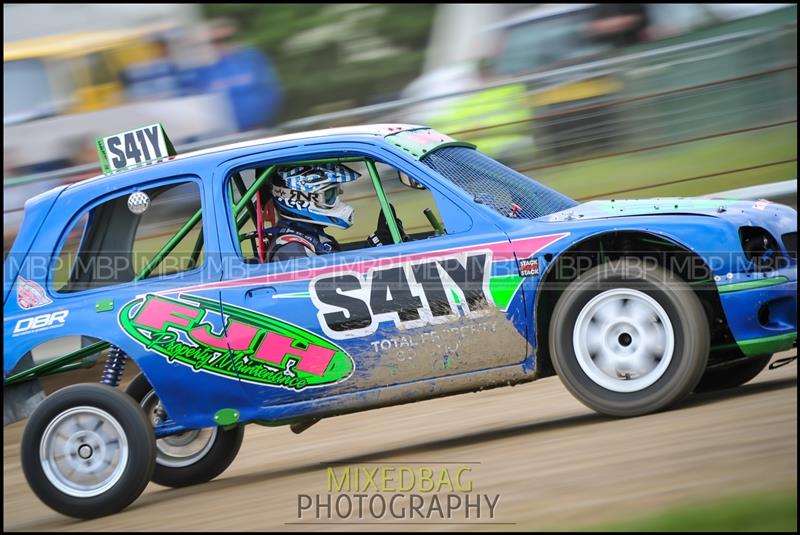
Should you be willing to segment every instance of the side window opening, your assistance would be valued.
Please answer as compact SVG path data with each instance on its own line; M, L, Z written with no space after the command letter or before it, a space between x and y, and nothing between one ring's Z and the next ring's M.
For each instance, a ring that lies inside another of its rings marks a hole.
M146 279L188 271L203 264L204 252L201 221L198 217L196 222L177 243L165 250L166 246L182 228L186 227L201 207L199 186L192 181L160 186L141 191L147 198L147 208L139 214L128 208L130 192L102 203L81 216L68 234L51 271L52 287L56 293L70 293L130 282L138 278Z
M80 218L69 233L65 243L61 250L53 272L53 288L59 292L63 291L70 279L70 275L81 247L81 242L87 233L91 212L86 212Z
M285 227L302 230L301 237L310 235L314 238L324 235L335 242L331 251L320 249L317 253L357 250L404 241L433 238L448 233L434 195L418 182L389 165L375 161L374 169L379 179L379 192L375 186L370 168L372 161L361 157L343 157L280 163L271 167L267 163L231 172L227 184L232 213L237 205L241 211L236 215L237 239L244 262L252 263L270 262L274 258L271 253ZM272 197L287 194L286 188L297 187L298 197L303 203L320 202L322 197L305 197L302 186L297 186L303 179L315 175L314 165L329 165L342 175L340 183L324 185L330 190L331 213L321 210L309 217L307 211L301 210L290 212ZM395 240L384 212L380 192L394 210L393 220L402 228L402 239ZM339 211L342 206L352 207L352 217L345 225L334 223L347 211ZM252 188L264 172L270 173L257 190ZM259 219L262 227L261 237L256 229ZM454 224L455 229L463 230L464 224ZM250 198L242 207L242 200L247 194ZM323 216L328 213L332 216L330 221ZM295 181L289 184L286 177ZM437 230L432 222L437 222Z
M380 164L378 168L386 195L390 203L395 209L397 217L402 223L403 229L409 240L426 239L448 232L437 204L431 192L413 178L388 165ZM437 223L433 223L425 211L429 211ZM442 230L434 229L434 224L438 224Z

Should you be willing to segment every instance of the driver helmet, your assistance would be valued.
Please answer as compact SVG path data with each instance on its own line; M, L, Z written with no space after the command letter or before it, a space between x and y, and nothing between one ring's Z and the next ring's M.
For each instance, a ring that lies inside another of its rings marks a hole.
M348 229L353 224L353 207L341 201L342 184L354 181L360 177L359 173L341 164L313 164L279 168L273 180L273 198L277 209L283 218L324 226L332 225L342 229Z

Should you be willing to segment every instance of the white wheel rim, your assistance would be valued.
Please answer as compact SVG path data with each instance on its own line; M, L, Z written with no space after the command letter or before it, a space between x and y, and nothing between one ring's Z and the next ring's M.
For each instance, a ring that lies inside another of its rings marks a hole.
M188 431L156 440L157 455L156 462L160 465L173 468L179 468L191 465L205 457L213 445L218 433L218 427L211 427ZM152 389L142 400L141 404L154 427L158 424L159 419L157 412L160 402Z
M596 384L611 391L626 393L640 391L652 385L662 377L672 360L674 349L674 332L669 318L663 307L648 294L629 288L607 290L591 299L583 308L577 318L573 331L573 346L579 364L584 373Z
M95 407L79 406L68 410L58 415L47 427L42 435L39 451L42 468L49 482L60 491L68 495L81 498L98 496L113 487L122 476L128 462L129 450L126 435L118 421L107 412Z

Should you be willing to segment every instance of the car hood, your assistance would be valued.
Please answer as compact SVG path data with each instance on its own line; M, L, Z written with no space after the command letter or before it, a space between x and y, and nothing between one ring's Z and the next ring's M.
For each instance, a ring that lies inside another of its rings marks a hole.
M590 220L637 216L670 215L688 214L709 216L732 220L741 225L757 225L762 222L769 221L783 227L790 225L796 228L797 215L795 210L787 206L763 200L753 201L743 201L719 199L693 198L652 198L633 200L598 200L588 202L539 218L538 221L556 222Z

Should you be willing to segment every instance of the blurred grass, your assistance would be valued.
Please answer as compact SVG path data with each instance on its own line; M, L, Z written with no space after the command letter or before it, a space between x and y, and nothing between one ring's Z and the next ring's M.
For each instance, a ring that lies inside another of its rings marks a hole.
M797 129L795 125L785 125L759 131L743 133L638 153L590 160L526 173L541 182L575 199L606 198L613 192L628 190L623 193L613 193L613 198L627 198L665 196L697 196L731 189L797 178L797 161L748 171L742 171L667 185L660 185L666 182L793 159L797 159Z
M797 492L796 488L780 492L773 492L730 498L699 504L669 508L657 514L623 522L604 524L580 531L642 531L646 532L661 531L707 531L730 532L765 531L797 532Z

